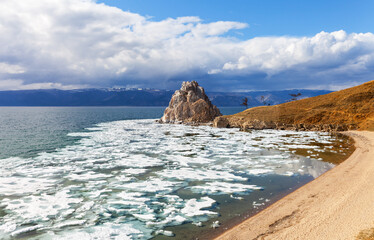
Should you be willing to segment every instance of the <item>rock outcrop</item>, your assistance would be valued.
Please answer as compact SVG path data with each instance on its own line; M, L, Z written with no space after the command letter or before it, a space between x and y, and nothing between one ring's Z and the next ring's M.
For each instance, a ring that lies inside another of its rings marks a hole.
M374 80L359 86L319 96L272 106L255 107L233 115L219 117L214 120L213 126L218 127L237 127L243 130L258 129L298 130L303 131L324 131L328 132L354 130L369 130L374 131Z
M165 110L163 117L158 121L161 123L175 123L196 124L207 123L212 121L218 116L222 115L217 107L212 104L209 99L205 93L204 89L195 81L189 82L183 82L180 90L175 91L170 101L169 106Z

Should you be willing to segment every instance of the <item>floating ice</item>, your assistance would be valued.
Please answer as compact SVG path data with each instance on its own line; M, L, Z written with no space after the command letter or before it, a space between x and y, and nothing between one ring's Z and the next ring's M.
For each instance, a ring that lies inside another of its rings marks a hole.
M109 178L112 176L110 175L98 173L91 171L88 172L80 174L73 174L69 175L69 178L72 180L84 181L97 180Z
M198 193L210 195L225 194L237 193L241 193L250 192L254 190L258 190L262 189L262 188L255 185L242 184L238 183L216 182L209 182L204 185L202 185L191 187L191 190Z
M169 237L173 237L174 236L173 232L164 230L157 230L156 232L156 236L157 234L161 234Z
M149 180L145 181L132 182L124 185L123 184L123 188L126 189L134 191L146 192L169 193L186 184L182 182L173 182L164 180L157 178L150 178Z
M114 224L112 223L110 224L107 223L100 226L93 226L87 229L76 230L70 231L66 231L61 233L53 234L51 237L54 239L62 240L77 239L103 239L124 240L129 240L138 238L142 238L147 239L151 237L151 233L149 230L145 229L140 230L135 228L130 224Z
M1 225L0 226L0 234L1 232L4 233L10 233L15 231L17 227L17 224L14 222L6 222Z
M211 226L213 228L218 228L220 225L219 221L214 221Z
M24 219L32 221L39 221L52 220L58 217L64 217L70 214L75 210L70 207L75 204L79 203L83 200L80 198L75 198L69 194L69 189L64 189L52 195L44 193L38 196L34 196L32 195L15 200L11 199L4 199L1 204L5 205L5 209L20 216Z
M5 196L14 195L21 195L35 193L39 192L40 190L52 187L55 183L56 181L52 179L42 179L34 178L22 177L18 177L12 176L14 177L0 177L0 195L7 195Z
M205 169L201 169L183 168L180 169L178 169L172 170L168 169L158 173L162 176L170 179L187 180L207 180L224 179L227 181L246 181L247 179L224 171L220 171Z
M66 221L62 223L56 225L55 228L60 229L66 227L73 226L82 225L87 222L85 221L87 220L69 220L71 221Z
M130 168L123 170L123 172L128 174L131 175L136 175L143 174L148 171L147 169L139 168Z
M273 170L269 169L251 169L247 171L249 173L247 174L254 175L259 175L273 172Z
M42 227L41 225L34 225L36 226L25 227L21 228L18 230L12 232L11 235L13 237L17 236L17 235L29 232L34 231Z
M196 226L201 227L203 226L202 222L193 222L192 224Z
M181 214L182 213L188 217L196 216L209 215L217 215L218 213L207 210L202 210L200 209L207 208L212 207L212 206L215 202L216 201L208 197L203 197L199 200L195 199L191 199L189 200L185 203L185 207L181 210Z
M0 239L8 239L30 233L38 239L148 239L158 234L173 236L172 232L163 230L165 227L191 223L201 227L203 222L218 216L219 211L215 197L225 194L229 197L239 199L253 191L263 188L249 183L248 179L255 176L277 175L288 176L307 174L316 177L333 166L317 160L319 151L332 151L333 137L325 133L264 130L265 131L240 132L236 129L221 129L204 126L197 127L180 125L157 124L152 120L129 120L103 123L87 129L83 132L69 133L69 136L82 138L73 145L48 153L42 153L32 158L15 158L1 159L0 172L0 214L4 215L0 220ZM310 159L295 156L291 152L301 148L307 149ZM213 226L218 227L220 222L214 221Z

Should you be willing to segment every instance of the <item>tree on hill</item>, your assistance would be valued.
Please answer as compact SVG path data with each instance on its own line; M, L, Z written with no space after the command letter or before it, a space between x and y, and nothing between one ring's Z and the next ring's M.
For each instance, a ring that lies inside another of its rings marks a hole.
M296 94L289 94L292 98L289 100L292 101L298 100L298 97L302 95L300 92Z
M262 100L260 100L265 106L266 104L265 97L263 95L259 98Z
M263 104L265 105L263 106L270 106L270 103L265 101L265 96L261 96L260 99L260 100L262 103Z
M246 97L244 98L243 99L241 105L246 106L244 107L248 108L248 98Z
M263 105L267 106L265 105L269 106L271 105L271 104L265 101L265 96L262 95L260 98L260 100L263 104Z

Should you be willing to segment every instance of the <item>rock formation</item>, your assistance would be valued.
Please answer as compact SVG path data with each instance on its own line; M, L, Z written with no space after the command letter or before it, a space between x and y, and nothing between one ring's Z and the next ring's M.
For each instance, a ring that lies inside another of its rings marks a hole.
M207 123L212 121L218 116L222 115L217 107L212 104L209 99L205 93L203 88L195 81L189 82L183 82L180 90L175 91L170 101L169 106L165 110L163 117L158 121L161 123L175 123L196 124Z
M319 96L295 101L273 106L255 107L233 115L219 117L214 120L213 126L218 127L238 127L243 130L256 129L268 129L312 131L328 131L326 132L352 130L356 129L361 130L374 130L374 80L359 86Z

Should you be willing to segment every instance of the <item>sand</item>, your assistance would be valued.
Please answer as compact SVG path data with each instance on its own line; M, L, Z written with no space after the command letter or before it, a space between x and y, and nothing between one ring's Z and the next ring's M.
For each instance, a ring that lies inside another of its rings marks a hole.
M240 239L246 240L253 239L275 239L279 240L284 239L309 239L327 239L331 240L344 239L354 239L361 230L374 227L374 132L362 131L351 131L346 134L354 138L356 147L355 152L345 161L319 177L278 201L259 213L224 233L216 239L227 239L231 240Z

